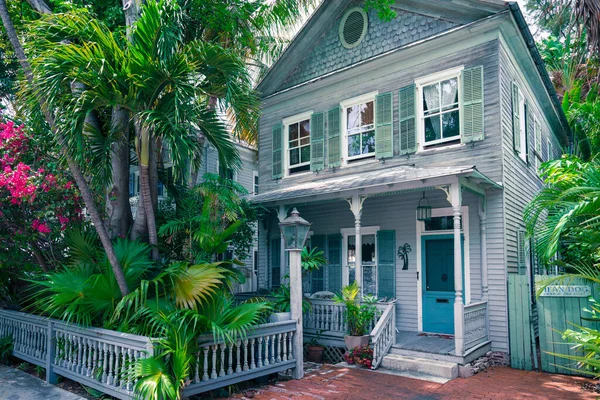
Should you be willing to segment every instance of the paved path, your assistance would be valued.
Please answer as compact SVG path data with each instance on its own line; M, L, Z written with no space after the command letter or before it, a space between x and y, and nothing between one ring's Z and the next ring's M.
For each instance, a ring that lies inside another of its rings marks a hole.
M424 399L428 400L447 399L535 399L554 400L597 399L598 395L582 389L581 385L589 380L567 376L516 370L505 367L496 367L467 379L458 378L445 384L434 383L371 371L325 365L319 370L311 372L302 380L282 382L275 385L262 388L255 392L250 391L234 396L239 399L250 398L254 400L278 400L291 399L295 400L342 399L354 400L403 399Z
M48 384L42 380L22 371L2 365L0 365L0 400L85 400L81 397L52 385Z

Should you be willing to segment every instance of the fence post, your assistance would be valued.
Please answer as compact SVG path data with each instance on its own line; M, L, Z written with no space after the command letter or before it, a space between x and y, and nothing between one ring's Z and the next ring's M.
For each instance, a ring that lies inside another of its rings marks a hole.
M56 334L54 328L54 321L48 321L47 329L46 342L46 382L52 384L56 384L58 376L53 370L53 362L55 357L56 341Z

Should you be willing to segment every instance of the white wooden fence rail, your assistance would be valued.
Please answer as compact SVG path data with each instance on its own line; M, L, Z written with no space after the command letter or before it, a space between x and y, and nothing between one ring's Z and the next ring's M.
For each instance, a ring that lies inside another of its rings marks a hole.
M14 356L46 369L46 381L55 383L58 374L120 399L135 399L134 389L133 368L136 361L153 354L152 338L96 328L83 328L74 324L66 324L57 320L9 310L0 310L0 338L12 336ZM199 350L195 357L190 383L184 390L184 395L188 396L293 368L296 355L292 347L292 340L296 330L296 320L260 325L244 339L231 343L213 340L212 336L199 336Z
M245 339L232 343L221 341L214 342L211 336L204 336L199 338L200 347L192 370L193 374L190 378L191 384L184 389L184 395L189 396L263 376L294 368L296 357L301 355L294 354L292 344L296 329L296 320L265 324L252 331Z
M472 303L464 306L464 344L465 352L489 340L488 325L488 305L487 301L480 301L482 302Z

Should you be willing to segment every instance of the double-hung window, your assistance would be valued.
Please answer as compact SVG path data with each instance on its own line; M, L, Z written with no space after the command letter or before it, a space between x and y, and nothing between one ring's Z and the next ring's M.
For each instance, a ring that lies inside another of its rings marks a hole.
M311 155L310 146L310 115L313 113L307 113L289 118L284 121L286 153L286 175L290 175L295 173L309 171L310 169L310 159Z
M461 115L460 92L460 75L461 69L456 69L432 76L417 81L417 85L419 89L420 118L419 125L421 149L425 149L441 144L448 144L448 142L459 142L461 133L460 122Z
M344 159L350 162L354 160L375 156L375 99L376 93L372 93L342 102L343 116L344 154Z

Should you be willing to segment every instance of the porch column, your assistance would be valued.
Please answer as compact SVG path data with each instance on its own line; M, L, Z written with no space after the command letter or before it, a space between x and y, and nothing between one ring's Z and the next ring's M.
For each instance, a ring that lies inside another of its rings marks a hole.
M461 207L462 205L461 186L458 182L451 185L451 201L453 210L454 246L454 274L455 292L454 315L455 347L455 351L456 355L460 355L464 354L464 315L463 292L463 274L461 224Z
M286 260L285 243L284 239L283 234L280 233L280 285L287 283L284 277L286 274ZM280 205L278 209L277 215L279 223L280 223L287 217L287 213L285 205Z
M487 252L487 222L486 201L485 197L480 199L479 208L480 229L481 251L481 268L482 290L482 301L487 301L489 297L488 280Z
M361 298L363 293L362 274L362 247L361 224L362 209L363 203L367 196L360 196L356 193L352 198L347 200L350 205L351 210L355 218L355 280L360 288Z

